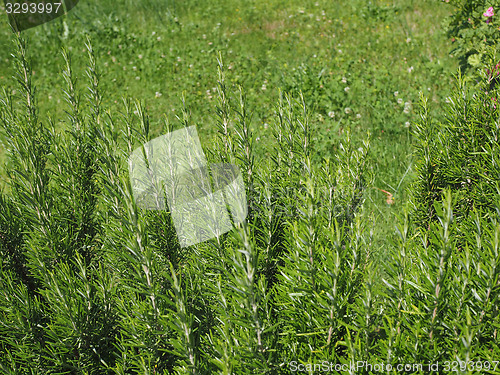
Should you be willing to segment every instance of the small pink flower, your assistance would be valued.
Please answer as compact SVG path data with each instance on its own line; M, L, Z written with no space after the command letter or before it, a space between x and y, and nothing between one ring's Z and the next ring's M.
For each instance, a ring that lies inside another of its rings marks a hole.
M494 11L493 7L489 7L485 13L483 13L483 16L487 17L491 17L494 16Z

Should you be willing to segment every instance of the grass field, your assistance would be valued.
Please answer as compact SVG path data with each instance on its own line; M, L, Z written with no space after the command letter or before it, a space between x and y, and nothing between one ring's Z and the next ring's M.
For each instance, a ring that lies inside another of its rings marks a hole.
M61 48L70 49L76 74L83 78L86 56L84 45L88 34L94 44L102 77L105 105L113 112L122 110L122 99L131 97L143 101L150 112L154 131L159 132L159 122L164 114L173 120L179 112L183 92L194 123L199 127L204 145L210 145L215 130L213 117L217 71L217 52L221 52L230 84L243 85L253 116L252 127L258 138L258 152L268 155L273 146L268 127L280 89L296 93L302 91L313 112L314 140L318 158L331 155L345 129L350 128L356 140L370 132L372 140L370 167L374 176L373 187L389 191L394 197L394 204L386 204L387 196L376 188L366 192L366 210L376 223L377 247L383 250L385 238L393 231L394 212L398 212L405 202L405 189L412 178L411 139L411 123L415 120L420 91L429 97L437 110L449 92L457 62L449 55L452 45L439 25L451 10L433 1L419 1L285 2L248 2L243 6L229 2L160 1L101 3L81 2L66 18L26 31L42 115L58 118L63 110L61 92L63 85ZM11 48L8 26L3 18L0 67L2 86L13 91Z

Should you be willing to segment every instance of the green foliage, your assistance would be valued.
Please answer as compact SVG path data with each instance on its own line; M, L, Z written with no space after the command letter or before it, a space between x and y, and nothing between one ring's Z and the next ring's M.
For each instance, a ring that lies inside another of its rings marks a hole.
M84 3L66 18L32 31L34 70L21 37L15 40L16 81L2 81L4 91L0 98L0 135L7 159L0 202L0 371L9 374L289 374L300 368L303 373L343 364L349 373L374 373L367 364L393 365L387 373L398 374L397 364L414 364L412 373L442 373L455 360L460 373L498 373L499 287L500 274L498 192L497 60L493 50L483 49L472 84L459 75L444 116L422 99L421 119L413 123L417 92L426 90L436 103L448 96L447 73L454 65L429 47L444 50L439 34L421 34L420 25L435 23L434 4L427 10L408 0L393 6L381 1L354 1L347 5L311 3L304 4L252 3L242 9L214 3L145 1L140 4L122 0L121 5ZM126 161L133 149L163 133L197 124L210 163L237 163L245 182L249 213L246 221L220 237L181 249L169 211L143 211L133 199ZM415 162L417 178L411 191L413 207L408 211L403 204L405 182ZM392 191L396 204L377 204L378 185ZM173 107L169 100L184 89L181 106ZM115 100L129 91L144 101ZM67 44L60 62L49 54ZM414 133L417 153L406 158ZM166 109L177 114L175 121L159 114ZM64 95L57 94L58 78L64 83ZM400 209L404 215L395 222L391 216ZM93 35L93 45L78 33ZM87 58L78 52L86 41ZM104 12L109 19L90 17ZM78 82L85 75L86 88Z
M407 216L398 227L399 238L391 255L393 261L387 266L388 279L384 279L388 288L384 294L383 317L384 337L382 347L389 363L424 363L423 369L419 373L440 373L446 366L446 361L456 361L455 367L464 373L494 373L498 370L495 364L488 363L488 370L475 368L476 364L483 366L487 361L476 362L480 358L491 360L491 353L499 352L496 343L499 321L497 309L498 287L492 286L499 281L498 230L498 215L490 221L482 219L475 212L476 229L468 234L468 241L464 248L459 248L458 231L461 224L455 220L452 195L449 191L444 194L441 202L435 205L438 220L432 223L427 231L410 238L412 228ZM439 362L440 366L433 371L425 365Z
M218 102L215 113L219 131L214 148L206 151L214 162L237 162L243 173L250 203L248 219L230 234L181 250L168 212L150 212L140 209L134 200L124 161L134 148L152 139L149 116L139 102L134 107L126 100L124 113L119 120L103 108L99 74L92 45L88 42L88 94L81 100L69 53L64 51L67 112L65 131L57 131L40 117L24 40L17 37L18 81L24 104L20 109L6 97L2 99L2 122L9 147L9 192L1 196L1 231L2 351L7 354L0 363L5 373L171 373L260 373L277 371L290 354L312 359L308 344L337 356L333 346L342 334L349 315L347 311L361 287L362 274L356 269L367 259L359 245L360 235L353 227L367 182L365 167L368 143L355 150L349 137L344 140L334 161L312 162L310 114L303 96L299 101L284 93L278 101L273 129L277 152L267 161L254 154L254 137L249 129L250 117L242 88L235 97L226 85L225 66L219 57ZM298 307L305 302L309 308L307 325L291 326L289 318L307 310ZM180 126L190 125L190 116L184 102ZM338 292L330 296L329 288L336 283ZM333 312L343 314L340 321L333 319ZM318 319L313 316L325 313L331 318ZM173 130L168 120L163 128ZM344 272L339 265L350 265Z
M448 3L454 7L454 13L445 21L447 32L455 45L451 53L455 55L458 59L463 72L467 71L471 68L476 68L480 66L483 61L483 56L489 47L496 47L500 33L499 29L500 25L498 12L500 11L500 2L487 0L449 0ZM494 15L490 17L483 16L491 6L494 11Z
M449 98L449 103L446 107L446 120L435 122L429 114L427 100L422 98L421 120L415 126L417 156L418 160L416 165L417 177L413 190L413 202L415 206L415 224L424 231L428 231L432 222L436 220L436 210L435 203L440 201L442 192L447 189L451 190L458 203L454 208L456 220L460 224L456 234L465 241L467 233L475 228L473 212L479 212L484 219L494 214L496 209L496 198L498 194L498 180L500 173L498 156L499 138L497 99L497 88L491 85L490 78L483 73L482 80L475 85L467 84L462 76L458 76L456 89Z

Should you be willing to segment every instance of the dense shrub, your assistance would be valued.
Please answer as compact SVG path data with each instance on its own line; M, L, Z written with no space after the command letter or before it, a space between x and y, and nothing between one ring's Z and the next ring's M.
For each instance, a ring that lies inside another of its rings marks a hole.
M454 44L452 52L458 59L461 68L463 72L467 72L471 68L477 68L483 61L484 55L488 48L497 46L497 41L500 35L499 23L500 2L496 1L478 0L446 0L444 1L453 7L453 13L444 23L448 34Z
M500 323L498 311L500 264L498 235L500 230L497 214L490 220L482 218L476 210L470 214L475 218L476 228L468 233L465 247L460 247L458 240L460 224L454 217L452 194L448 190L440 203L435 205L437 220L431 223L427 230L411 237L412 228L408 220L403 220L398 227L399 239L391 254L391 259L386 270L389 276L386 280L387 289L381 305L384 337L374 358L388 358L386 363L421 364L421 368L411 367L415 373L441 373L453 368L460 373L496 373L499 367L494 358L499 352L497 343Z
M500 108L497 107L497 88L491 86L491 77L486 74L487 66L483 66L481 79L477 84L467 83L463 76L458 76L456 88L448 99L449 103L445 107L445 120L441 122L433 120L429 114L427 101L422 98L421 120L415 127L417 158L417 180L413 187L413 202L415 206L415 224L427 232L430 227L430 223L436 220L436 212L435 203L441 201L443 191L450 189L457 202L453 209L456 220L460 225L458 232L459 238L465 239L467 233L475 228L473 211L478 211L483 218L496 214L496 201L500 171L498 155L500 130L498 120Z
M481 79L474 85L458 74L456 78L456 88L451 94L445 107L445 121L435 121L429 114L429 103L422 96L420 119L415 125L416 170L417 175L411 190L411 214L398 224L399 239L388 263L388 298L382 308L387 309L384 319L388 338L384 350L409 363L439 363L451 365L454 360L456 368L464 373L486 372L494 373L493 367L475 369L473 362L481 358L491 360L498 349L496 345L499 324L498 305L500 272L499 239L499 180L500 174L498 154L500 129L498 120L499 110L496 104L497 88L491 86L491 69L496 59L490 50L489 65L481 65L477 75Z
M276 145L272 159L266 160L254 154L250 118L242 90L235 97L226 85L223 63L219 61L218 103L215 114L219 132L213 146L205 150L211 162L233 162L239 164L248 190L249 210L248 220L229 234L185 249L180 247L168 212L142 211L132 197L125 161L133 149L151 139L150 120L140 103L125 102L124 114L118 118L103 109L97 67L91 44L86 45L89 53L87 99L81 102L69 55L65 53L64 80L68 116L56 130L57 120L40 117L25 42L19 38L16 60L20 97L2 96L1 123L9 151L8 188L0 197L0 248L1 254L0 363L3 373L120 373L229 373L278 372L290 358L338 358L346 353L338 345L354 312L350 308L362 288L363 270L370 256L362 245L361 226L356 216L366 184L365 165L368 143L354 149L348 137L342 144L337 159L312 163L311 134L308 111L302 98L297 101L282 93L273 127ZM189 112L184 104L179 126L190 126ZM171 131L174 126L165 120L164 131Z
M207 157L211 163L237 163L245 181L249 210L247 220L219 238L181 249L169 211L145 211L139 207L133 197L126 161L132 150L154 138L150 119L142 104L125 100L123 113L117 116L104 108L93 47L88 43L87 94L81 102L69 55L65 53L64 77L68 116L64 119L47 119L39 114L25 42L18 37L16 59L20 97L3 94L0 100L1 135L9 149L7 188L0 197L0 370L7 374L281 374L324 371L358 373L389 373L498 372L500 315L500 220L498 208L498 111L494 99L496 90L485 70L477 87L468 86L459 75L444 123L433 122L423 99L421 119L416 125L416 177L410 214L398 220L396 241L387 241L385 263L379 264L373 250L373 231L363 212L363 192L371 183L367 170L368 141L354 147L347 131L334 157L316 164L311 142L310 114L305 99L280 93L273 122L274 148L269 159L254 152L253 126L244 91L229 87L220 56L215 120L218 135L212 140L203 140ZM187 104L183 99L181 114L173 124L165 116L161 133L192 125Z

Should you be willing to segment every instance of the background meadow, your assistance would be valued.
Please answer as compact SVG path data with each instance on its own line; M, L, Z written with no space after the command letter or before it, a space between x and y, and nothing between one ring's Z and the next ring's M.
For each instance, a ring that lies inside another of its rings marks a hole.
M0 140L0 292L0 368L7 374L139 374L176 373L209 374L292 373L291 361L311 366L315 363L448 363L460 373L496 373L500 258L498 251L498 131L495 78L497 21L485 23L486 1L299 1L140 1L119 0L112 2L80 2L67 16L14 37L4 17L0 22L0 82L2 86ZM244 177L249 203L248 221L222 237L183 249L178 244L169 212L141 211L131 197L126 160L132 150L166 131L195 124L209 161L238 163ZM416 368L412 373L430 373L430 369ZM350 373L373 373L364 367Z
M347 3L333 2L247 2L243 8L236 3L169 1L118 2L114 4L81 3L64 19L25 32L32 52L34 77L39 95L38 100L42 112L57 119L64 113L61 72L63 61L60 51L64 45L71 52L74 72L82 77L86 62L85 44L87 35L91 37L102 77L103 104L112 111L121 111L122 98L132 97L143 101L151 116L152 131L159 132L162 115L174 119L178 114L183 92L194 124L198 125L203 144L210 145L215 128L213 116L217 82L217 52L221 52L225 64L228 85L243 85L253 115L251 126L255 130L257 153L269 155L272 144L269 126L280 89L295 94L301 91L313 113L311 120L314 130L313 140L318 159L333 153L345 129L351 128L354 137L364 137L369 130L374 141L370 155L375 187L393 193L395 205L386 205L386 194L376 189L366 191L367 202L382 230L393 220L392 212L404 202L404 190L413 170L409 148L412 123L415 119L421 90L437 105L444 101L452 85L452 74L459 64L449 55L453 45L441 25L452 9L435 1L355 1ZM15 90L12 76L11 39L8 25L4 25L1 49L4 57L0 63L2 85L10 91Z

